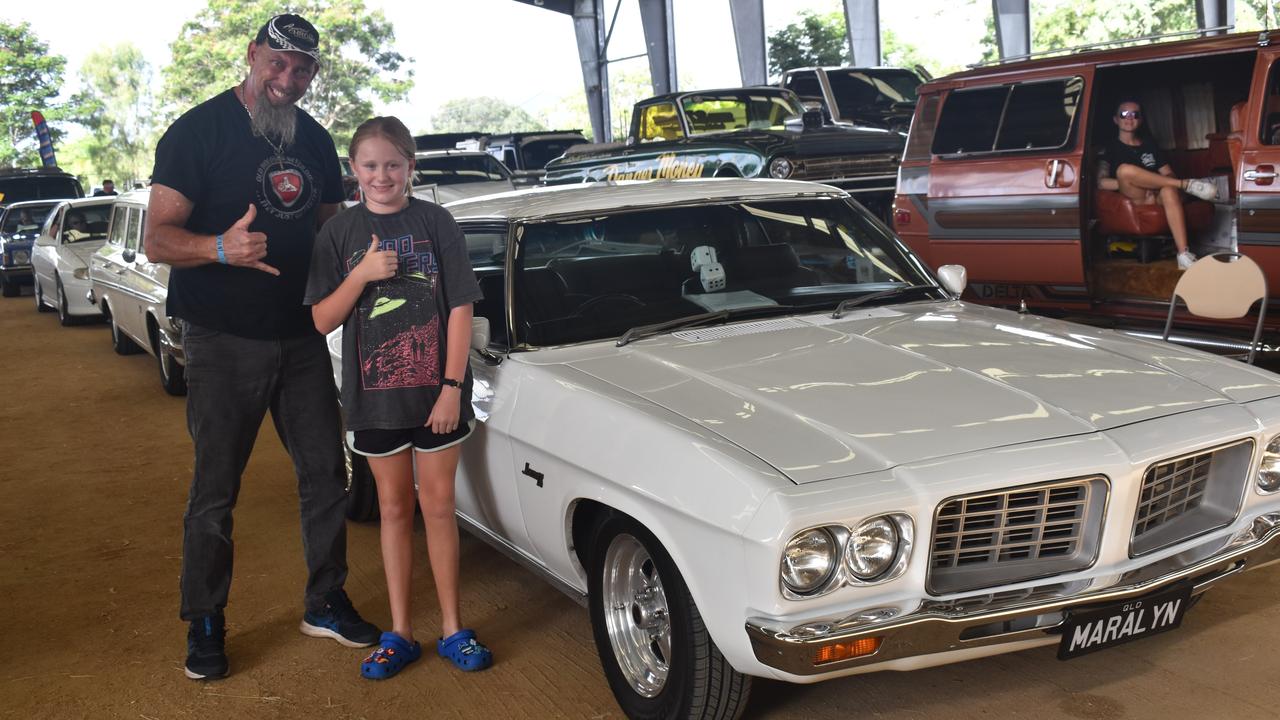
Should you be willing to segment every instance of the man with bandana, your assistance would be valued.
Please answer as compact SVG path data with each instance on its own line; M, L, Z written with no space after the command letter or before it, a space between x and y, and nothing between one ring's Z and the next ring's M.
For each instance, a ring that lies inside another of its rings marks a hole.
M302 301L317 229L335 213L343 197L337 154L328 132L297 106L319 70L319 32L302 17L284 13L268 20L247 47L248 74L240 84L193 108L172 124L157 146L144 243L148 259L172 265L166 312L183 320L188 390L187 420L195 451L194 470L184 522L180 617L189 623L186 675L199 680L227 675L224 613L232 576L232 516L243 472L268 409L277 433L294 462L301 508L302 544L308 571L301 632L358 648L376 643L380 630L360 618L346 594L346 483L339 411L327 348Z

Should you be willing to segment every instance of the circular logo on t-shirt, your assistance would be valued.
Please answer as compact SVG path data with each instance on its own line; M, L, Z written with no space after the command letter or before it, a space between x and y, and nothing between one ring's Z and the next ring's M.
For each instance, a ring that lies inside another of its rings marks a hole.
M310 170L298 159L290 156L278 157L273 156L265 159L259 166L256 176L259 205L267 212L280 219L291 220L308 212L317 202L316 187Z

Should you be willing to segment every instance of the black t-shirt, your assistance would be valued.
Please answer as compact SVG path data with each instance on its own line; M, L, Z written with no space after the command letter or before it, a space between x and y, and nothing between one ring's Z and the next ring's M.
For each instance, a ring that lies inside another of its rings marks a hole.
M1115 177L1117 168L1122 164L1130 164L1142 167L1152 172L1158 172L1160 168L1168 164L1167 158L1162 150L1149 138L1143 138L1138 146L1127 145L1116 138L1109 142L1105 149L1104 157L1109 166L1110 177Z
M175 189L194 204L185 229L208 236L223 233L246 213L252 202L257 212L249 230L267 234L268 252L263 261L281 271L278 277L258 270L211 263L189 268L171 269L167 305L168 314L202 326L248 338L269 339L301 336L315 331L309 310L302 302L315 238L318 206L343 200L337 153L331 137L315 120L299 109L296 139L279 158L266 139L252 134L248 113L230 89L188 111L172 124L157 145L153 182Z
M382 249L396 249L399 259L397 276L367 285L343 326L342 402L348 430L401 429L425 425L439 393L447 356L447 323L450 309L478 301L482 296L467 254L465 237L449 212L435 204L413 198L403 210L390 214L371 213L363 204L343 211L325 225L317 241L304 303L312 305L331 294L365 255L376 233ZM470 402L472 381L469 368L462 380L461 422L475 417Z

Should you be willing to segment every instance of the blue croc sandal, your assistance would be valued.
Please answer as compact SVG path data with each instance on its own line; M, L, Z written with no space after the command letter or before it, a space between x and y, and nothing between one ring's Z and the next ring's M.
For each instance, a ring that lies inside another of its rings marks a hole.
M491 666L493 660L491 651L485 646L477 641L475 633L472 629L463 629L447 638L437 640L437 649L439 655L451 661L456 668L463 671L478 671L483 670Z
M390 678L407 666L421 657L421 645L417 642L410 643L400 636L392 632L383 632L378 646L361 664L361 675L366 678L377 680Z

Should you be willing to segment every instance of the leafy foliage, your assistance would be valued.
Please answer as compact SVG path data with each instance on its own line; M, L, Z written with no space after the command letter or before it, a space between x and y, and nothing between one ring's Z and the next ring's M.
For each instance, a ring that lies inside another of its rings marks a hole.
M768 68L771 75L776 76L789 69L817 65L844 65L849 55L849 46L844 15L840 11L823 14L807 11L800 14L798 21L790 24L767 38L768 57Z
M151 90L152 71L139 48L131 43L124 43L111 48L100 49L89 55L80 71L85 95L91 99L94 111L80 122L90 131L87 141L79 149L96 176L113 178L123 189L146 178L150 170L151 156L156 138L153 111L154 100Z
M53 101L60 92L66 61L64 57L50 54L47 44L39 40L28 23L14 24L0 20L0 130L5 138L0 144L0 166L9 167L23 166L34 167L40 164L38 148L30 113L37 109L44 114L56 141L60 135L54 123L76 114L77 102L57 104Z
M441 133L478 131L487 132L511 132L547 129L523 109L494 97L480 96L453 99L443 104L432 119L432 131Z
M413 71L405 57L390 49L394 43L395 31L381 10L367 10L363 0L294 0L287 9L303 16L321 31L321 69L300 105L334 136L337 147L345 147L355 127L373 114L373 100L388 104L405 99L413 84ZM286 9L248 0L208 0L208 5L182 27L178 38L171 44L172 63L163 69L164 86L163 105L168 119L240 82L247 71L246 53L259 28L271 16Z

